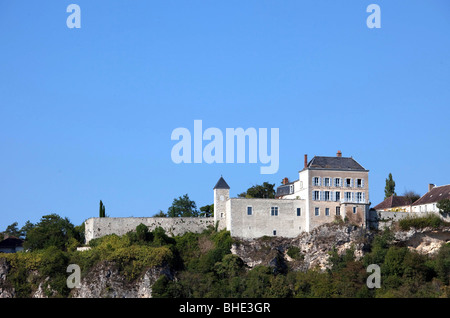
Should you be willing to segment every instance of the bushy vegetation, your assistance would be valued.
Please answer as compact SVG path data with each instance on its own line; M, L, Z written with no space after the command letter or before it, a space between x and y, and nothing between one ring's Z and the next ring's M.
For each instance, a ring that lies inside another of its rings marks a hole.
M75 249L83 243L76 234L80 232L59 217L46 217L34 227L39 235L28 237L30 251L11 254L0 254L0 258L6 259L11 268L6 283L14 287L18 297L30 297L40 284L48 297L68 297L70 292L66 285L68 264L79 264L83 278L93 267L102 262L111 262L119 269L119 273L129 281L137 279L149 268L157 266L168 266L174 271L176 279L170 279L163 274L152 287L153 297L306 297L450 297L450 244L443 245L433 257L419 254L406 248L394 245L392 233L388 230L375 235L368 252L361 259L356 259L353 247L339 254L336 248L329 253L329 270L311 269L305 272L291 269L288 262L285 270L280 271L271 266L258 265L250 270L238 256L231 254L232 239L228 231L221 231L211 228L201 233L189 233L169 238L161 227L151 231L144 225L139 225L135 230L122 236L110 235L90 241L91 250L80 252ZM379 264L381 272L381 288L368 289L366 282L369 274L366 269L371 264ZM294 263L302 262L304 257L297 246L289 246L286 251ZM39 241L41 237L59 237L48 240L54 244L32 242L33 237ZM42 226L49 226L50 233L42 232Z
M398 222L400 229L404 230L408 230L412 228L420 229L428 227L437 228L444 225L450 225L448 222L446 222L439 217L439 215L435 214L429 214L429 215L422 217L407 217L400 220Z

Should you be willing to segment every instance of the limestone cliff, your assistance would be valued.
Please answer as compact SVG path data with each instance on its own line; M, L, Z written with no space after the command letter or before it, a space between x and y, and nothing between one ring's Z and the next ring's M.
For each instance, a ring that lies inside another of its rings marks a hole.
M271 267L274 273L282 273L288 271L305 271L315 267L324 270L328 265L329 252L334 249L340 254L352 247L357 260L370 251L371 243L377 233L352 225L329 223L316 228L308 233L303 233L295 238L264 237L250 240L241 240L235 239L231 249L232 253L238 256L249 269L259 265L263 265ZM147 268L137 277L130 281L120 273L118 266L114 262L100 261L83 274L80 288L75 288L70 291L69 297L80 298L139 298L152 297L152 286L163 274L170 280L176 280L178 273L168 265ZM405 246L423 254L433 255L439 249L442 244L450 241L450 226L437 229L429 228L393 232L393 243L400 246ZM12 265L7 259L0 256L0 298L6 298L17 297L17 292L14 287L12 273ZM31 283L32 288L30 296L35 298L58 296L56 291L52 290L48 282L48 277L39 278L38 270L27 273L27 278Z

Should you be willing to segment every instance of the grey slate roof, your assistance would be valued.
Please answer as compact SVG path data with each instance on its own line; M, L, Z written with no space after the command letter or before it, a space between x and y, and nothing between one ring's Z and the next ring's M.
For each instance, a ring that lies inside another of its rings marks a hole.
M220 178L213 189L230 189L229 185L226 182L223 178L222 175Z
M327 169L346 170L363 171L367 171L357 161L350 157L332 157L315 156L308 164L307 168L314 169Z

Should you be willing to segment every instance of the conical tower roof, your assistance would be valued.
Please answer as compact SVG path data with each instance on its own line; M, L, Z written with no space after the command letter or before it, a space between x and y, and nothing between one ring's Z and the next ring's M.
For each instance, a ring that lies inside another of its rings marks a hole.
M223 178L222 175L220 178L213 189L230 189L229 185L226 182Z

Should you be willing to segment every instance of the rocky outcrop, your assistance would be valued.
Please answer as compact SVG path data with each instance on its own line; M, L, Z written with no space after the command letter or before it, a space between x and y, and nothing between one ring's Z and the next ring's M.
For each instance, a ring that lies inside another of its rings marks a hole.
M328 266L329 253L335 248L340 255L348 249L353 247L355 259L360 259L369 251L375 232L351 225L330 223L318 227L307 233L303 233L295 238L288 239L284 238L265 237L253 240L238 240L232 247L232 253L238 256L251 268L257 265L265 265L273 268L275 272L284 272L287 266L292 270L306 271L311 268L317 267L324 271ZM431 228L417 229L411 229L407 231L394 231L392 243L399 246L405 246L421 254L434 255L443 244L450 241L450 226L435 229ZM288 250L295 247L301 253L297 259L290 258Z
M431 256L438 252L439 248L445 243L450 242L450 227L446 227L442 226L442 227L436 229L436 228L427 227L422 229L418 229L412 228L407 231L398 231L394 232L394 239L393 243L401 246L405 246L421 254L426 254Z
M335 248L339 254L353 246L356 258L361 257L367 251L373 235L373 233L352 225L342 225L329 223L313 229L310 233L303 233L295 238L285 238L267 237L251 240L240 240L233 244L232 249L232 253L238 256L251 268L257 265L264 265L272 267L275 271L283 272L288 265L293 270L300 270L304 271L317 266L321 269L326 269L329 252ZM300 254L295 258L289 257L289 251L294 247Z
M5 259L0 258L0 298L13 298L15 295L15 291L13 287L9 284L8 284L6 279L11 267L7 260Z
M74 288L71 292L70 297L77 298L152 298L152 286L161 275L166 275L169 279L173 279L173 274L169 266L148 268L140 277L133 281L128 281L126 277L120 274L117 266L113 263L104 261L94 266L86 276L80 281L80 288Z

